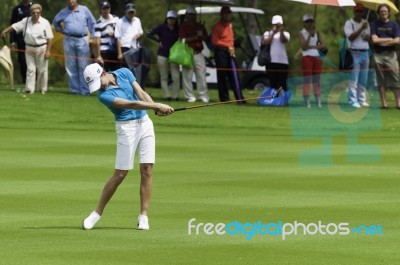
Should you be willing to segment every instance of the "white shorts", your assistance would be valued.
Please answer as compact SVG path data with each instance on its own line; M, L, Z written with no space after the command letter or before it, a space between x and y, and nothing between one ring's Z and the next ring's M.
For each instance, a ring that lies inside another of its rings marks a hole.
M115 169L124 170L130 170L134 168L134 156L137 149L138 151L139 163L155 163L155 137L153 124L150 118L147 115L140 120L120 121L116 121L117 145L117 151L116 156Z

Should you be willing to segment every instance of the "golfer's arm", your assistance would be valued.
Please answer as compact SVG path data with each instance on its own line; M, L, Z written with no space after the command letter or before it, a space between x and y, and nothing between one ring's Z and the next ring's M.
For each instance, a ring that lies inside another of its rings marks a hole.
M151 102L137 101L131 101L120 98L116 98L113 103L113 107L119 109L127 109L142 110L146 110L150 109L156 111L158 111L160 107L158 103Z

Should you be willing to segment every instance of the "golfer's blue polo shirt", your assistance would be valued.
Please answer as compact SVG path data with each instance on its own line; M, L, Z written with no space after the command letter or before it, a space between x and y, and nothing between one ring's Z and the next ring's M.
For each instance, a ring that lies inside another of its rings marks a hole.
M98 97L101 103L108 107L115 116L115 121L124 121L140 119L144 117L148 112L145 110L119 109L113 108L113 104L116 98L120 98L125 99L131 101L139 101L139 100L133 89L131 84L136 81L135 77L129 69L125 68L122 68L112 72L116 77L118 87L111 86L106 89L100 89L98 93Z

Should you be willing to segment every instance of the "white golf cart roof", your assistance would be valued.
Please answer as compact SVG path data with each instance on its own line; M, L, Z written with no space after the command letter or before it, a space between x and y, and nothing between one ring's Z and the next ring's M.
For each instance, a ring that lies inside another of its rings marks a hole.
M234 13L247 13L258 14L262 15L266 13L263 10L254 8L240 7L230 7L231 11ZM197 13L200 14L219 14L221 9L221 7L219 6L205 6L203 7L197 7L195 8ZM181 9L178 11L178 15L183 15L186 13L186 9Z

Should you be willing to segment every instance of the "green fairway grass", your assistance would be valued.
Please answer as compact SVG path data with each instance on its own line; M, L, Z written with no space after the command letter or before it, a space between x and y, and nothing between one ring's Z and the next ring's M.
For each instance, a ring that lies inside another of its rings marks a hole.
M332 164L310 166L301 162L300 155L305 149L321 146L321 137L300 138L301 132L293 130L293 114L305 111L300 102L293 102L291 107L261 107L252 101L245 105L232 104L177 112L167 117L158 117L149 112L155 126L157 152L154 170L153 192L149 215L150 231L140 231L136 229L139 206L139 177L137 163L108 205L98 225L91 232L80 229L83 219L95 208L103 186L113 172L115 155L115 137L113 115L93 96L87 97L70 95L54 89L45 95L27 95L0 88L0 250L0 264L10 265L153 264L333 264L398 264L400 259L399 249L400 239L400 182L399 149L400 111L396 109L380 110L374 107L381 119L380 129L366 130L355 134L359 143L373 145L380 152L376 161L369 161L369 153L355 153L362 161L352 162L348 161L349 147L346 135L335 135L331 138ZM384 234L371 235L352 233L348 235L288 235L284 241L280 235L257 235L246 241L246 235L207 235L203 232L188 234L188 221L196 217L194 224L205 223L255 222L312 223L349 223L349 227L380 225ZM324 117L325 104L322 110L313 107L307 115L317 123ZM161 95L160 89L150 89L149 93L158 101ZM180 101L169 103L174 107L199 104ZM256 97L260 92L245 91L245 97ZM218 93L213 89L210 96L215 101Z

